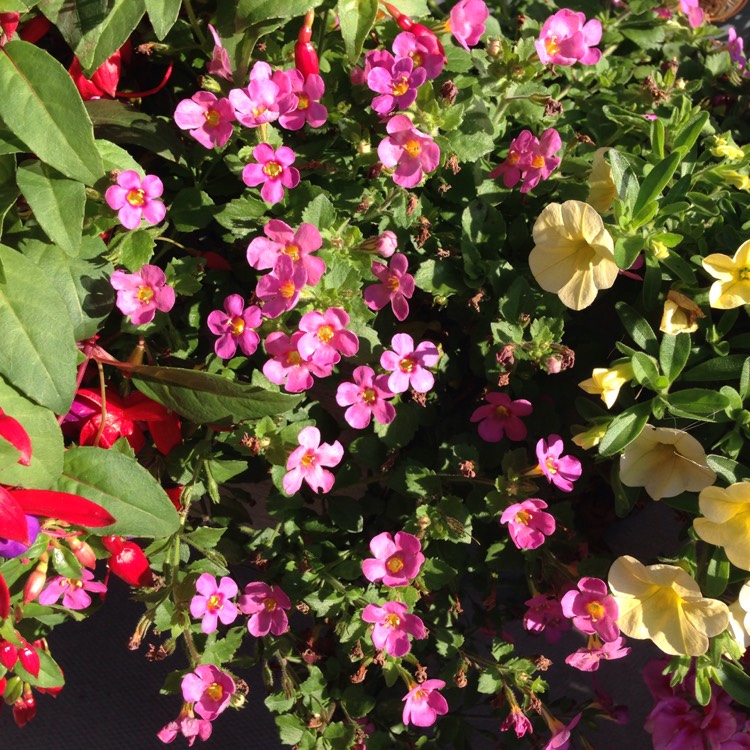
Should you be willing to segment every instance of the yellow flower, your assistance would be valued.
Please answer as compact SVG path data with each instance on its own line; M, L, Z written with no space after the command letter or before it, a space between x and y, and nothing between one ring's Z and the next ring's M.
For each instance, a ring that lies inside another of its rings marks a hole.
M722 158L726 158L732 160L739 160L745 157L744 151L736 146L730 143L724 137L717 137L715 140L715 145L710 150L713 155Z
M625 635L638 639L651 639L665 654L697 656L707 653L710 638L723 632L728 627L729 613L727 605L718 600L703 597L698 585L692 577L680 567L663 564L645 566L633 557L623 556L615 560L609 571L609 586L619 607L618 625Z
M623 385L633 379L634 375L631 363L627 361L614 365L611 369L597 368L593 370L592 377L578 384L584 391L591 394L600 395L607 408L611 408L614 404Z
M572 437L572 441L579 447L584 450L588 450L598 445L601 441L607 431L607 424L593 426L587 430L579 432Z
M654 257L659 260L665 260L669 255L669 249L663 242L659 241L651 241L651 250Z
M682 332L691 333L698 329L698 319L706 317L699 306L688 297L671 289L664 304L664 308L659 331L674 335Z
M746 175L733 170L729 170L722 172L721 176L734 187L741 190L750 190L750 177Z
M612 175L612 168L604 157L609 148L600 148L594 154L591 171L589 175L589 190L587 201L598 213L605 213L609 210L616 195L616 187Z
M699 507L703 517L694 519L694 528L699 537L710 544L723 547L729 560L736 566L745 570L750 570L750 483L740 482L725 488L713 486L703 489L699 497Z
M705 451L699 442L685 431L669 428L658 428L651 425L646 425L640 435L626 447L620 458L620 478L623 484L632 487L642 486L653 500L677 496L685 491L700 491L714 483L716 475L707 465Z
M702 264L704 269L712 276L718 280L712 284L709 292L709 303L711 307L718 309L731 309L746 304L750 304L750 240L746 240L739 248L733 258L722 254L712 254L703 259Z
M556 293L565 306L575 310L583 309L593 302L599 290L609 288L614 284L619 270L614 259L614 244L599 215L589 204L571 199L562 204L556 203L549 204L538 217L533 228L534 247L529 256L530 269L537 282L545 291Z
M745 583L740 591L738 600L729 606L729 629L733 637L740 645L743 651L750 647L750 581Z

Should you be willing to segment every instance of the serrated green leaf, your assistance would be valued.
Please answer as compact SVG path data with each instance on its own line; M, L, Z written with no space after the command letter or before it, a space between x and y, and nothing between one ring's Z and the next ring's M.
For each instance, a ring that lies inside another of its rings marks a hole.
M123 266L132 273L139 271L142 266L150 261L156 244L151 232L147 230L136 230L119 235L122 239L114 246L112 256L118 264Z
M355 65L361 55L363 44L374 24L378 9L377 0L338 0L337 11L348 60L351 65Z
M333 205L327 196L321 194L315 197L306 207L302 215L303 222L312 223L317 229L333 229L333 225L336 220L336 212Z
M616 417L610 424L599 445L599 454L604 457L613 455L621 451L641 433L651 414L652 403L649 401L629 408Z

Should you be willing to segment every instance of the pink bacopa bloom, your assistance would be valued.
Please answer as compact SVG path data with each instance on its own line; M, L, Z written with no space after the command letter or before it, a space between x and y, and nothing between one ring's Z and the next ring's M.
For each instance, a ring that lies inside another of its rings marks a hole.
M233 82L233 77L228 52L224 47L220 38L215 28L211 24L207 24L214 41L214 46L212 54L212 59L208 64L207 69L209 74L218 76Z
M184 676L181 683L181 687L183 698L186 702L193 703L195 712L205 720L212 721L226 709L236 689L235 683L231 677L213 665L199 665L194 671Z
M295 161L295 155L291 148L283 146L275 150L268 143L261 143L253 149L253 157L257 163L249 163L243 168L242 175L243 182L250 187L255 187L262 184L261 193L263 200L271 204L275 204L284 198L284 188L292 189L300 183L300 174L298 170L291 166Z
M271 66L264 62L256 62L250 72L248 86L243 89L234 89L229 92L229 99L234 107L237 120L247 127L255 127L278 120L280 116L295 110L298 103L297 96L292 93L292 83L285 71L272 72Z
M414 69L423 68L427 78L431 80L439 76L445 64L445 56L432 44L427 43L430 38L423 36L417 36L410 32L404 31L396 36L392 45L393 54L397 59L409 57L413 61Z
M157 738L166 744L173 742L180 734L187 739L189 747L192 747L196 739L199 738L203 741L207 741L210 737L212 733L212 725L210 720L196 718L190 704L185 704L181 712L176 721L172 721L165 725L157 734Z
M425 559L421 551L421 542L415 535L400 531L393 538L389 532L383 532L373 538L370 542L369 547L374 557L365 559L362 564L363 573L368 580L375 583L380 582L389 587L407 586L411 580L417 576Z
M516 503L508 507L501 516L500 522L508 525L508 530L511 538L516 547L520 549L536 549L544 543L546 537L554 533L556 526L554 517L542 509L549 507L542 499L531 498L520 503Z
M586 21L584 13L563 8L545 20L535 46L542 64L569 66L577 62L587 65L596 64L601 57L601 51L595 48L602 36L602 27L600 22L594 19Z
M478 43L485 30L485 24L490 15L487 7L483 0L461 0L451 9L447 26L454 37L467 51Z
M412 688L403 699L405 703L402 716L403 723L408 726L409 722L420 727L428 727L435 723L437 716L446 714L449 708L446 700L438 691L446 686L443 680L428 679Z
M215 353L224 360L234 357L238 346L246 356L251 356L257 349L259 342L259 336L254 329L260 327L262 320L260 309L255 305L245 306L244 298L240 295L235 294L225 297L223 310L215 310L208 315L207 324L210 331L219 337L214 344Z
M392 398L394 394L388 390L388 378L385 374L376 376L372 368L365 366L356 367L353 373L353 382L343 382L339 384L336 395L336 400L339 405L348 407L345 413L345 419L350 426L356 429L364 429L369 425L372 417L381 424L389 424L395 417L395 407L385 399Z
M544 632L546 639L551 643L557 643L565 632L571 629L571 623L563 614L561 604L556 597L545 594L539 594L524 602L528 609L523 618L523 625L526 630L538 633Z
M371 90L380 94L373 99L371 105L373 110L379 114L386 115L395 109L406 109L416 100L418 88L426 81L426 71L420 67L415 69L413 61L409 56L398 60L391 59L391 66L379 66L372 68L367 78L367 84Z
M549 128L542 135L541 139L537 139L529 130L524 130L511 142L508 155L505 161L489 173L488 177L496 178L502 175L504 185L508 188L512 188L523 178L523 182L520 192L527 193L532 189L542 180L546 180L559 164L562 158L555 156L563 144L558 132L553 128Z
M307 277L306 269L300 264L296 265L290 256L281 254L278 258L272 272L260 278L256 287L256 294L263 302L262 313L265 317L274 318L292 309L296 306L301 291L305 284Z
M312 376L321 377L329 376L334 365L321 366L312 361L304 360L298 350L298 344L304 333L300 331L293 333L291 337L281 331L270 333L264 343L267 353L273 358L266 362L263 368L263 374L273 383L284 386L285 390L292 393L299 393L312 387L314 381Z
M105 193L105 200L110 208L117 211L120 223L127 229L135 229L139 227L143 218L150 224L159 224L166 216L166 207L162 201L157 199L163 194L163 183L156 175L147 175L142 178L134 170L124 170L117 175L117 184L109 187Z
M200 574L196 582L196 589L198 593L190 600L190 614L197 619L202 618L201 627L203 633L208 634L216 631L219 619L225 626L231 624L236 618L238 614L236 605L231 600L238 594L238 587L234 580L229 577L222 577L218 585L214 576L208 573Z
M310 74L305 77L295 69L285 71L291 83L291 89L297 98L297 104L295 109L283 114L279 118L279 124L289 130L300 130L307 122L311 127L319 128L326 122L328 113L326 107L319 102L325 92L325 84L322 77L317 74Z
M312 311L302 316L298 327L304 334L298 342L298 349L304 360L311 360L317 364L323 366L335 364L340 361L341 355L349 357L357 353L359 346L359 340L354 333L346 329L350 319L348 314L342 308L329 308L323 313Z
M523 130L518 136L511 141L508 154L504 162L499 165L489 173L488 177L494 179L502 175L505 187L512 188L520 181L532 158L533 149L538 142L530 130Z
M619 611L616 601L608 592L607 584L599 578L584 577L579 580L577 588L569 591L562 597L561 602L562 609L565 616L572 619L573 625L582 632L588 634L597 634L604 642L613 642L619 637L620 631L617 622Z
M392 66L394 58L387 50L378 49L369 51L365 56L364 68L353 68L351 75L352 83L356 85L365 85L371 71L377 67L385 67L389 69Z
M737 34L736 30L733 26L729 26L727 32L727 45L731 60L743 71L747 68L748 62L744 52L744 39Z
M392 373L387 380L388 389L394 394L406 392L410 387L420 393L425 393L431 390L434 384L434 377L427 367L436 367L440 355L438 349L433 343L428 341L422 342L415 348L413 338L407 334L395 334L391 342L392 351L388 350L381 355L380 366Z
M110 278L110 283L117 292L116 305L122 314L131 316L131 321L135 326L147 324L154 319L156 311L168 312L175 305L175 293L173 288L166 284L166 276L160 268L154 265L144 264L139 271L131 274L119 270L114 272Z
M401 187L412 188L419 184L423 178L425 172L431 172L439 165L440 151L431 136L416 129L410 119L404 115L394 115L385 127L389 135L381 141L378 147L378 157L385 167L396 168L393 177L394 182Z
M624 646L625 638L619 637L613 641L603 643L595 638L595 644L588 647L579 649L574 653L566 657L565 662L569 665L579 670L588 672L597 671L602 660L613 660L622 658L630 654L631 648Z
M287 595L277 586L271 587L263 582L255 582L245 585L244 594L239 598L238 603L239 608L242 613L250 616L247 626L250 633L257 637L267 636L269 632L276 636L281 635L288 630L288 618L285 610L291 609L291 603Z
M509 714L503 722L501 726L501 731L507 731L512 728L515 732L517 738L521 738L527 733L533 733L533 729L530 721L518 705L513 705Z
M513 400L508 394L496 392L491 392L486 394L485 398L488 403L477 408L473 413L470 419L472 423L479 422L478 431L481 438L487 442L499 442L505 436L514 441L520 441L526 439L527 429L521 418L530 415L533 410L531 403L524 399Z
M366 239L359 244L358 248L363 251L376 253L382 257L387 258L391 257L395 252L398 247L398 239L394 232L387 230L379 235Z
M704 13L699 3L699 0L680 0L680 10L687 16L689 25L693 28L699 27L704 22Z
M283 488L288 495L292 495L299 491L303 480L316 492L328 493L332 488L335 480L334 475L323 467L333 467L339 464L343 457L343 448L340 442L335 440L333 444L320 443L321 437L319 430L313 426L309 426L302 429L298 435L299 446L290 454L286 466L287 472L283 479Z
M174 120L178 127L184 130L188 130L190 135L203 146L208 149L225 146L233 132L232 122L236 119L234 109L230 101L226 98L220 99L210 92L200 90L189 99L182 100L178 105L174 114Z
M55 576L49 580L44 590L39 594L38 601L41 605L48 606L54 604L62 597L62 606L72 610L80 610L85 609L91 605L91 598L88 592L103 594L107 592L107 587L104 583L93 580L94 576L92 572L83 568L80 580L59 576Z
M575 728L581 719L582 714L578 713L566 726L559 721L553 719L553 729L554 733L551 739L542 750L566 750L570 747L571 735L571 730Z
M547 479L550 483L567 492L572 491L574 482L581 477L582 469L580 461L576 457L561 454L564 448L562 439L559 435L551 434L548 441L540 439L536 447L536 453L539 464L538 469Z
M404 656L410 649L409 635L416 639L422 639L426 637L427 633L423 622L418 616L407 613L407 605L401 602L385 602L382 607L374 604L367 605L362 614L362 618L365 622L374 624L372 635L372 641L376 648L385 650L387 654L399 658Z
M408 260L405 255L397 253L390 259L390 266L374 260L371 267L371 271L381 283L367 287L363 294L364 300L369 309L376 311L382 309L390 302L394 315L400 322L408 318L409 310L408 299L412 297L415 287L414 277L408 273Z

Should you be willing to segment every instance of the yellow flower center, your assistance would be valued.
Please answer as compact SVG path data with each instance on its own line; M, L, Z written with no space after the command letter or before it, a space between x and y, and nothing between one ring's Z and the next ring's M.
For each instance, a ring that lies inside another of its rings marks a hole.
M533 517L531 513L522 509L515 514L515 522L523 525L527 525L532 518Z
M327 343L333 338L334 332L330 325L323 325L318 329L317 336L322 343Z
M414 361L407 357L406 357L399 361L399 369L404 373L411 373L413 370L415 365Z
M290 299L294 295L296 288L293 281L289 280L280 285L279 290L280 295L286 299Z
M221 120L221 116L219 112L215 109L211 109L205 113L205 117L206 123L209 127L215 127L219 124Z
M421 53L417 52L413 52L410 56L413 61L413 68L419 67L423 65L423 59Z
M300 94L298 97L298 110L305 110L309 108L310 101L308 96L304 94Z
M273 161L269 161L263 166L262 170L265 175L272 179L277 179L284 169L278 162Z
M377 395L376 391L370 388L365 388L362 392L362 399L367 405L375 403L377 399Z
M145 205L145 194L144 190L140 189L131 189L126 196L126 200L131 206L138 207Z
M298 246L293 244L288 244L282 249L282 253L288 256L295 262L299 261L300 255L300 250Z
M258 117L265 113L267 109L264 105L260 105L252 110L252 114L254 117Z
M495 414L499 417L504 418L502 417L507 417L508 413L509 413L508 410L505 406L499 405L495 407Z
M412 697L412 701L420 701L425 700L429 696L428 692L420 688Z
M392 84L392 94L397 97L402 96L408 91L409 87L408 79L404 76L401 76L398 80L394 80Z
M553 56L559 51L559 47L557 43L557 36L553 35L546 39L544 43L546 51L549 56Z
M544 157L540 155L535 155L533 158L531 163L533 168L540 169L544 166L545 162Z
M206 607L209 612L213 612L219 610L223 608L222 597L219 595L215 594L210 596L207 602Z
M512 166L518 163L521 157L521 153L515 150L510 150L507 158L507 162Z
M309 468L315 465L316 458L316 454L312 451L307 451L303 456L301 460L302 467Z
M66 581L69 587L72 588L80 588L84 585L83 584L82 580L67 578Z
M264 608L268 612L273 612L277 607L277 602L272 598L266 598L263 603Z
M291 351L286 354L286 363L289 365L299 365L302 360L301 355L296 351Z
M553 458L546 458L545 464L550 474L556 474L558 470L557 471L557 466Z
M386 286L389 291L393 292L399 289L399 281L398 277L394 276L389 276L386 282Z
M384 621L387 626L391 628L398 628L401 622L400 618L397 614L393 613L389 613L389 614L385 616Z
M421 145L418 141L414 139L410 139L405 143L403 147L410 157L414 158L420 155L422 150Z
M750 267L745 266L738 269L737 273L737 277L738 281L746 281L750 280Z
M243 332L246 324L243 318L238 316L234 316L230 321L231 331L233 336L240 336Z
M404 568L404 564L401 558L397 556L392 556L386 563L387 570L391 573L396 573L400 572Z
M140 286L138 290L137 295L138 300L142 303L147 303L151 301L154 296L154 292L152 288L148 286Z
M206 692L211 700L215 701L219 701L223 696L223 688L218 683L214 682L207 688Z
M585 607L586 611L591 617L592 621L597 621L603 618L605 614L604 608L599 601L594 601L589 603Z

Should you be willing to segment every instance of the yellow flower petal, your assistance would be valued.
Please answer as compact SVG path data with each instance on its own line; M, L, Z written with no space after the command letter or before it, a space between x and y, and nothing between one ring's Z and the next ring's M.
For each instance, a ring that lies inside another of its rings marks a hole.
M742 482L734 484L727 488L709 487L703 490L699 497L700 510L704 517L694 519L694 528L699 537L708 543L723 547L729 560L736 566L745 570L750 570L750 484Z
M616 195L616 187L612 175L612 168L604 157L609 148L600 148L594 154L591 171L589 175L589 191L586 202L594 208L598 213L604 213L609 210Z
M750 303L750 239L742 244L735 254L733 258L722 254L711 254L702 260L703 268L718 281L713 283L709 291L709 305L716 309L731 309Z

